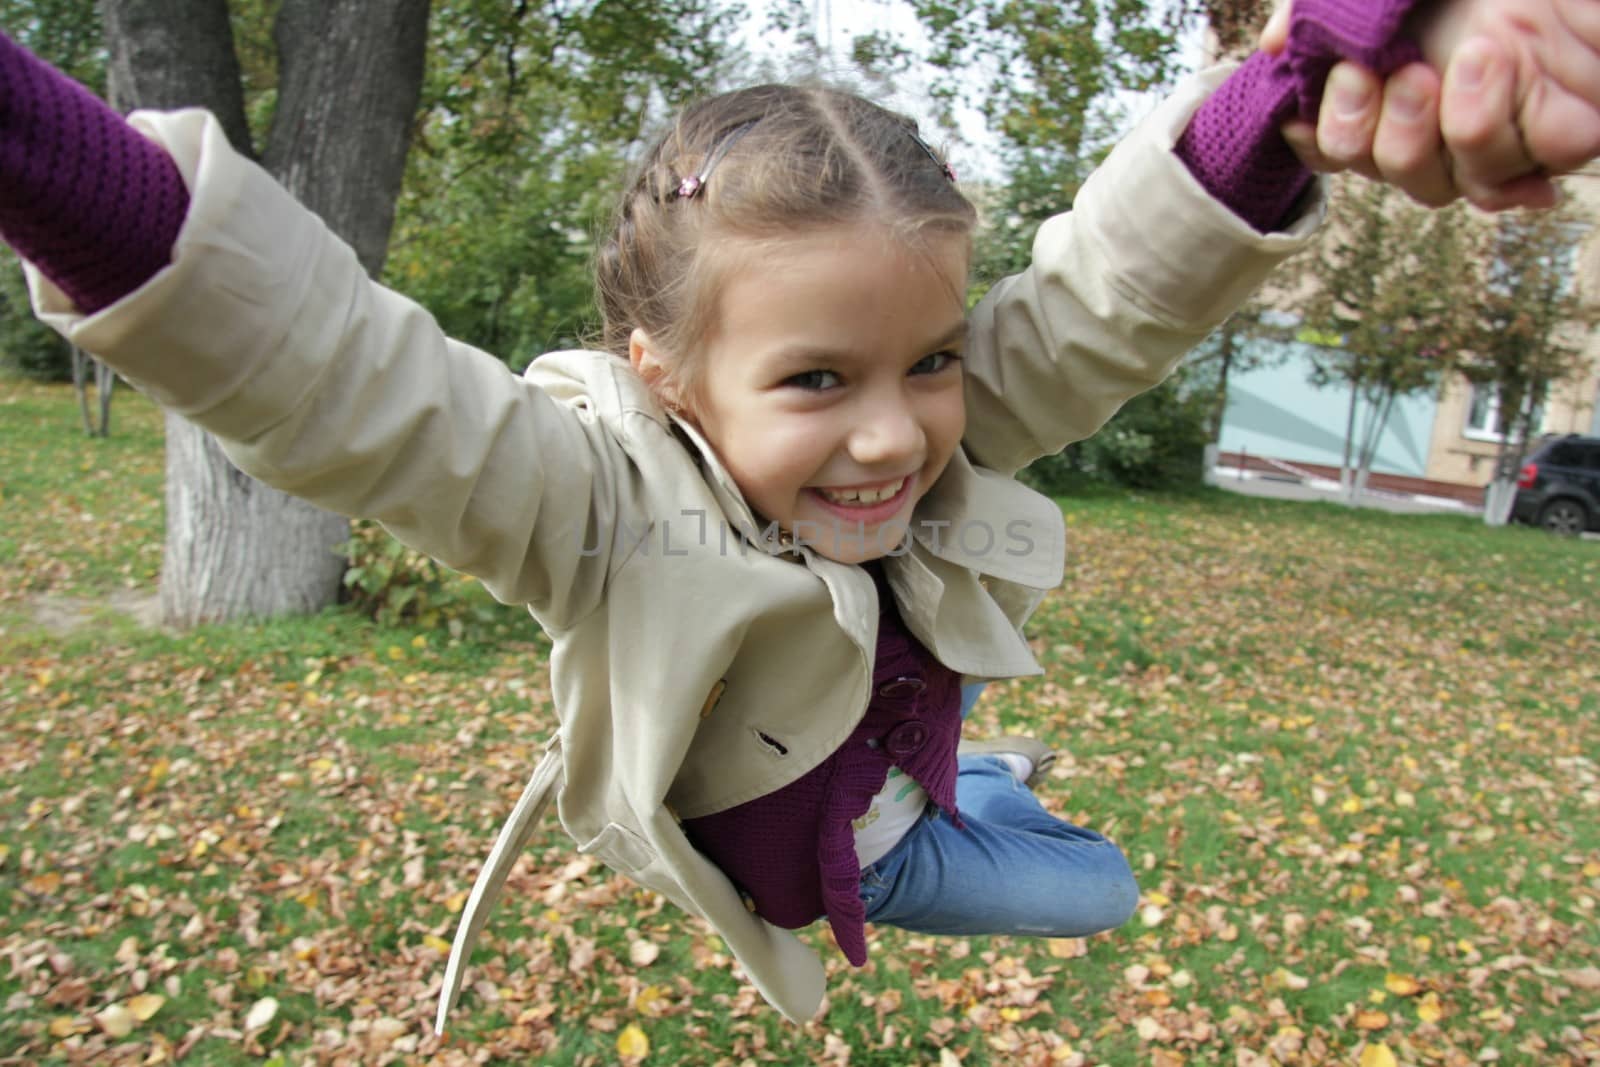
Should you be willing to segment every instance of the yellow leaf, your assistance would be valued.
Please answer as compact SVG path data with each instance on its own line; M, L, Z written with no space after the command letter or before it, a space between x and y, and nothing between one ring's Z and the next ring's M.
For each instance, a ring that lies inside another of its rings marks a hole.
M468 892L463 890L453 894L445 899L444 904L447 910L452 913L459 913L463 908L469 896Z
M404 650L398 646L390 646L387 650L387 654L390 659L397 661L404 658L405 654Z
M114 1003L93 1016L95 1022L107 1036L119 1039L128 1036L136 1026L136 1020L132 1012L122 1003Z
M642 1015L653 1016L660 1014L668 1005L668 991L661 985L648 985L640 990L635 1000L635 1007Z
M1422 985L1414 978L1409 976L1390 972L1385 979L1385 986L1389 993L1399 996L1413 996L1422 991Z
M1359 1067L1398 1067L1397 1059L1385 1043L1368 1044L1362 1051L1359 1061Z
M1362 809L1362 802L1358 797L1352 796L1344 801L1341 805L1341 809L1344 813L1351 814L1359 813Z
M50 1035L58 1040L66 1038L75 1034L85 1032L90 1028L76 1017L64 1015L54 1017L51 1021L48 1028Z
M1436 993L1429 992L1418 1001L1416 1008L1418 1018L1423 1022L1432 1023L1439 1021L1444 1013L1443 1008Z
M412 648L422 649L427 647L428 642L426 635L418 634L412 638L411 642Z
M1585 863L1582 868L1582 872L1585 877L1591 878L1600 877L1600 861L1594 861L1592 860Z
M333 760L325 757L320 757L311 761L308 768L317 773L326 773L334 768L336 764Z
M1171 903L1171 899L1165 894L1158 891L1150 891L1144 894L1146 902L1161 907L1165 907Z
M1022 1017L1022 1010L1014 1006L1006 1006L1001 1008L999 1013L1002 1019L1007 1022L1018 1022Z
M649 1054L650 1044L647 1035L635 1024L629 1024L619 1033L616 1044L619 1055L628 1059L640 1059Z
M423 943L426 946L442 953L449 953L451 946L450 942L436 935L430 934L424 936Z
M164 1005L166 997L156 994L142 994L132 997L127 1003L127 1007L139 1022L149 1021Z

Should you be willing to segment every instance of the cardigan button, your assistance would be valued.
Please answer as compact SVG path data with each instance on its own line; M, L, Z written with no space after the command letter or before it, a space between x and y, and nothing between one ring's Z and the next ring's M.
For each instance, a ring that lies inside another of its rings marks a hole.
M904 699L918 696L926 687L926 683L922 678L915 676L901 676L881 685L877 691L879 697L887 699Z
M905 721L894 727L888 734L885 740L885 748L891 758L902 759L915 755L926 746L929 732L925 724L919 721Z

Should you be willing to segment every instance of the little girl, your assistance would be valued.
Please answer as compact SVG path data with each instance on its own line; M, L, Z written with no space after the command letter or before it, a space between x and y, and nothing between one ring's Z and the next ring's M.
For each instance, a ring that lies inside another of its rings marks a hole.
M526 604L554 641L549 670L560 725L473 890L446 977L439 1024L458 990L466 957L515 858L550 798L578 847L712 923L763 994L791 1019L813 1015L824 993L821 961L788 931L826 916L846 958L864 963L866 921L931 932L1084 935L1122 923L1139 895L1123 853L1103 837L1050 816L1027 788L1050 756L1025 738L961 745L962 684L1040 671L1019 628L1064 569L1061 512L1011 478L1024 463L1095 431L1126 399L1155 382L1311 234L1321 208L1312 177L1277 130L1293 114L1315 119L1324 77L1344 57L1421 89L1424 117L1376 96L1292 134L1305 152L1438 191L1444 158L1491 186L1556 161L1515 155L1539 141L1530 112L1489 111L1496 140L1441 137L1432 82L1401 30L1404 0L1299 0L1285 60L1266 55L1182 90L1119 146L1066 214L1040 228L1031 269L999 284L970 314L963 304L974 212L947 166L907 121L847 92L763 85L692 106L648 154L597 260L602 350L547 354L518 379L493 358L443 336L426 312L366 278L352 253L197 112L135 115L132 126L9 41L0 40L0 230L28 261L37 314L148 393L216 434L241 470L335 511L378 518L401 539L482 580L502 601ZM1562 41L1555 0L1447 0L1447 25L1515 9ZM1527 92L1547 68L1520 55L1468 89ZM1364 132L1352 143L1326 134L1344 123ZM1350 84L1376 86L1372 75L1340 66Z

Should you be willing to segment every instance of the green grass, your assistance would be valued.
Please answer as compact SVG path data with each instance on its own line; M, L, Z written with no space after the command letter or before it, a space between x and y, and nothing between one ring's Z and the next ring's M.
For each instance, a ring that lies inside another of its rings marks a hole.
M1403 1064L1470 1064L1492 1047L1502 1064L1583 1064L1599 1058L1597 907L1600 900L1600 546L1448 516L1409 516L1200 492L1168 496L1097 491L1063 501L1071 539L1067 579L1028 628L1047 674L991 687L969 731L1029 730L1066 750L1040 795L1053 810L1112 834L1130 855L1146 898L1126 928L1082 942L931 938L875 929L870 966L853 972L813 929L831 972L827 1013L804 1028L784 1024L734 972L724 946L704 927L575 853L551 820L536 836L477 952L454 1030L443 1042L426 1032L447 938L478 866L553 723L544 668L549 645L524 616L472 591L450 606L460 631L382 627L349 613L173 633L140 629L110 605L153 589L160 558L161 416L125 393L109 441L82 437L70 390L0 382L0 967L0 1063L370 1063L616 1064L638 1028L655 1064L936 1064L943 1049L968 1064L1356 1064L1382 1044ZM66 634L39 625L41 604L83 603L89 622ZM246 1033L246 1015L267 997L278 1004L267 1026ZM117 1037L116 1007L155 1011Z

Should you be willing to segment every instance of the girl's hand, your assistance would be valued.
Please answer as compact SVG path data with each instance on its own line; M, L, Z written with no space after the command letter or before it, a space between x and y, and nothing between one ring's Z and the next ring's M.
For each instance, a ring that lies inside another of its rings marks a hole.
M1390 182L1424 204L1439 205L1461 196L1486 210L1552 206L1558 197L1549 176L1570 172L1600 154L1600 6L1592 0L1428 0L1414 19L1428 62L1403 67L1384 81L1353 63L1338 64L1330 74L1317 125L1292 120L1283 135L1308 166L1321 171L1350 170ZM1276 12L1259 40L1263 50L1276 53L1287 47L1288 5Z

